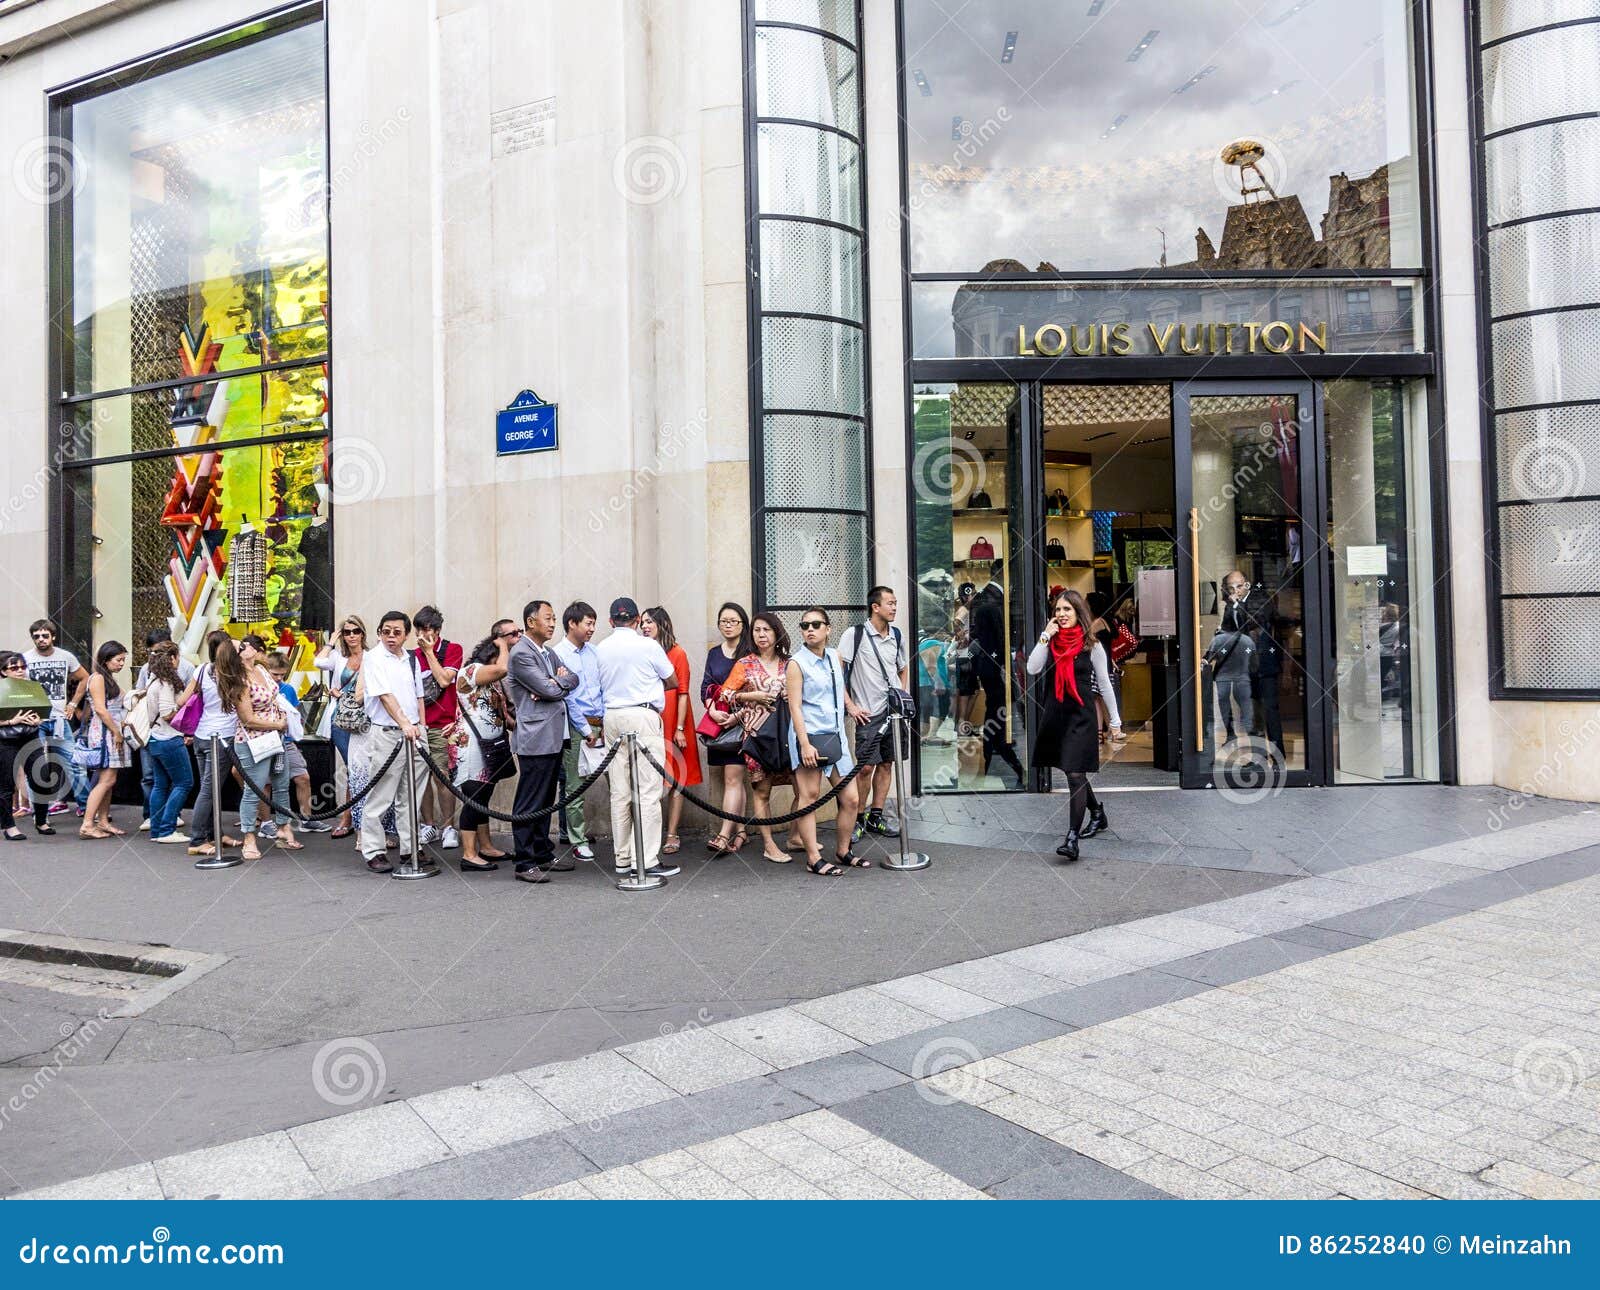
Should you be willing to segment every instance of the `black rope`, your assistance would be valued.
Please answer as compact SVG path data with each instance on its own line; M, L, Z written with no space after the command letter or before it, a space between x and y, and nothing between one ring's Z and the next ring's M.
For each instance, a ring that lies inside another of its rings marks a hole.
M393 750L389 757L377 771L370 776L367 784L344 803L315 811L303 816L291 809L286 812L296 823L303 825L310 821L333 818L362 801L372 790L383 775L388 771L402 751L404 744L403 739ZM232 767L239 777L261 802L273 807L272 794L254 782L239 763L237 755L231 755ZM220 792L220 786L215 786L213 791Z
M607 771L611 762L623 746L619 741L608 752L598 767L568 795L549 806L522 816L499 812L466 798L432 759L426 747L419 743L417 750L430 774L458 800L469 805L491 818L513 824L531 823L547 817L580 799L590 786L599 780Z
M826 793L808 805L783 815L766 817L742 816L728 812L691 792L668 771L659 764L644 745L639 744L640 753L674 790L682 794L685 798L717 818L744 826L770 826L786 824L813 813L832 800L859 774L864 767L857 765Z

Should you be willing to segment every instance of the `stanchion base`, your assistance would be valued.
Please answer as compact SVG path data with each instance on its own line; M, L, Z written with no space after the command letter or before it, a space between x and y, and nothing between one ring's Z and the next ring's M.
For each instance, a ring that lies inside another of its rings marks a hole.
M203 857L195 861L194 868L201 870L208 870L225 869L239 866L243 863L242 856L236 855L225 855L220 853L216 855Z
M925 853L908 852L903 859L892 856L884 858L878 862L880 868L895 871L907 872L916 871L928 868L931 864L931 857Z
M397 868L389 875L393 880L417 880L438 877L444 871L439 867L413 869L405 868Z
M658 889L667 885L667 878L658 874L648 874L642 877L631 874L626 877L615 879L616 888L623 891L646 891Z

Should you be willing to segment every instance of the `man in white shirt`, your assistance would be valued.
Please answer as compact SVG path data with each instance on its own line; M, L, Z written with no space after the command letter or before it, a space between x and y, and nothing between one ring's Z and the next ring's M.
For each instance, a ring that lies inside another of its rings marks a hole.
M662 776L644 755L647 750L658 766L666 764L661 711L665 705L664 681L674 678L673 665L657 642L638 633L639 609L630 597L613 600L609 614L613 632L595 648L604 717L603 730L608 745L629 734L639 737L639 789L645 872L667 876L680 872L676 866L661 867L657 862L661 840L661 814ZM619 874L633 867L634 847L631 770L625 749L612 761L609 772L614 863Z
M396 610L385 613L378 626L379 646L365 652L362 669L365 710L372 727L369 732L371 765L381 768L403 740L416 741L422 734L423 678L414 656L405 649L412 622L404 612ZM360 846L368 869L375 873L390 873L382 818L392 805L402 854L409 852L413 827L407 755L402 752L375 782L364 802ZM423 857L422 864L433 865L431 858Z

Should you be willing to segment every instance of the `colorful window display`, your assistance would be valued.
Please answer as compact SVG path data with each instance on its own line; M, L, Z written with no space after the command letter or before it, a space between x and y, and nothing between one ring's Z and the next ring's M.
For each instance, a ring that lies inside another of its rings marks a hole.
M166 624L188 658L197 657L211 629L257 630L290 651L293 667L307 670L319 636L333 626L328 454L329 326L323 25L312 21L228 43L201 60L108 82L60 108L60 129L71 141L75 169L70 206L53 226L68 272L58 312L71 320L58 340L62 389L56 455L62 466L63 556L57 602L72 638L85 644L114 636L133 644L138 662L147 630Z

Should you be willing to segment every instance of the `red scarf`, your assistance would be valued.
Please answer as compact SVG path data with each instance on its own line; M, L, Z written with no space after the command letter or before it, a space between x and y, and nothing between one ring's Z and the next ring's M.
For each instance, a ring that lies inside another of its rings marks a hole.
M1083 629L1076 624L1070 627L1059 630L1050 638L1050 650L1054 663L1054 687L1055 697L1058 702L1063 700L1065 691L1070 691L1074 701L1081 706L1083 702L1076 686L1074 661L1082 648L1084 637Z

